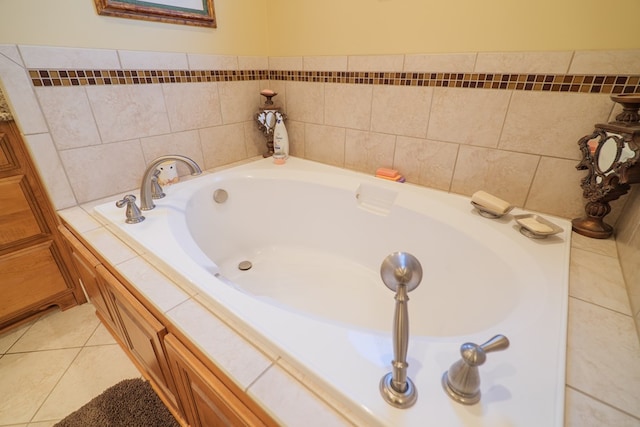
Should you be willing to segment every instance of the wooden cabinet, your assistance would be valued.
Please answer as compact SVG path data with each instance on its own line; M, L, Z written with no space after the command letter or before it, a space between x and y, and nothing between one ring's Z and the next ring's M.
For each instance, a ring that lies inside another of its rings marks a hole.
M166 327L158 320L125 288L123 284L102 265L97 265L96 269L98 280L104 291L104 297L113 308L113 312L117 325L117 332L121 342L129 354L155 385L161 389L161 393L169 402L174 413L178 410L178 404L175 395L175 387L164 352L162 341L167 332Z
M199 360L173 335L166 335L165 344L169 361L176 380L177 392L182 402L187 420L192 427L263 426L267 425L234 394L230 389Z
M268 414L250 399L247 394L216 369L215 363L197 351L195 346L184 339L163 314L154 309L140 294L134 295L135 287L119 276L113 274L118 272L110 266L102 263L99 257L64 226L60 226L60 232L68 244L72 260L89 298L94 305L98 316L139 369L150 382L160 397L177 419L194 427L239 426L278 426Z
M60 225L59 230L67 244L70 253L72 261L86 294L96 310L96 314L112 335L119 335L119 330L113 312L114 308L108 304L103 287L98 280L96 269L100 262L64 225Z
M25 145L14 122L0 122L0 296L0 329L20 322L39 312L52 306L59 306L62 310L86 301L84 294L76 285L68 268L69 256L57 231L58 222L56 214L32 163Z

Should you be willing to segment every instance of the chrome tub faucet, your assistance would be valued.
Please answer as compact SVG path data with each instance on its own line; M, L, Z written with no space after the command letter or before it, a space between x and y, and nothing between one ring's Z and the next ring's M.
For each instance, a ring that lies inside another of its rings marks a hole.
M161 156L153 160L147 167L143 175L140 191L140 210L150 210L154 208L153 197L152 179L157 167L163 162L172 160L179 161L187 165L192 175L198 175L202 173L202 171L195 161L185 156L179 155L164 155L166 156Z

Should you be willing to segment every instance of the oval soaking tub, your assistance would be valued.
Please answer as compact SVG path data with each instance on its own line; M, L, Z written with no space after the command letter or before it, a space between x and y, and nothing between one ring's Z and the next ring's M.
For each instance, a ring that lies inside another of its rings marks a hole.
M496 220L480 217L467 198L408 184L401 184L292 157L283 165L275 165L268 158L188 180L164 189L168 196L156 202L155 210L144 212L145 222L125 225L123 211L110 202L94 209L120 238L148 253L159 268L205 295L212 303L260 336L260 340L373 425L400 426L563 426L564 384L570 238L570 223L555 217L551 220L565 230L545 239L530 239L521 234L511 214L524 213L518 209ZM391 370L394 295L380 279L380 265L386 256L395 251L411 252L420 262L424 273L420 286L409 294L410 339L408 353L408 374L419 393L415 406L398 410L385 402L377 389L381 378ZM477 405L465 406L450 400L441 387L441 375L460 358L459 347L466 342L482 343L496 334L506 334L512 345L505 351L489 354L480 370L482 399Z

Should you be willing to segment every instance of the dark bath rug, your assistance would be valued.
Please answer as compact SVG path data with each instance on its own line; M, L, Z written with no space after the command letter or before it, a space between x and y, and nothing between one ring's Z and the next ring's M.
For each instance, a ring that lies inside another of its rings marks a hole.
M109 388L76 411L57 423L54 427L86 427L90 426L111 427L179 427L178 423L165 406L147 381L138 378L124 380Z

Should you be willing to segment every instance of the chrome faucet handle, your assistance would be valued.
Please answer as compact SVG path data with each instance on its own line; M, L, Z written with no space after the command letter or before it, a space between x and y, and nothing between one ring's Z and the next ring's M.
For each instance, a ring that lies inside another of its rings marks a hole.
M381 277L386 287L395 292L396 301L392 336L393 342L394 359L392 363L392 371L383 376L379 384L380 393L386 402L397 408L407 408L413 405L417 399L417 390L411 380L407 375L407 369L409 365L406 360L409 340L408 293L417 288L421 281L423 272L419 261L411 254L404 252L396 252L391 254L384 259L380 269Z
M464 343L460 348L461 359L450 366L452 367L442 375L442 385L448 396L460 403L470 405L477 403L480 399L481 395L480 388L480 379L478 367L486 362L486 353L503 350L508 348L510 343L507 337L503 335L496 335L486 342L480 345L473 343Z
M156 170L151 178L151 187L152 199L160 199L165 197L166 195L163 191L163 190L158 180L158 178L161 172L160 170L156 169Z
M142 215L140 210L136 204L135 205L136 198L134 195L128 194L122 199L116 202L116 206L119 208L126 207L126 218L125 222L129 224L133 224L138 223L144 221L145 217Z

